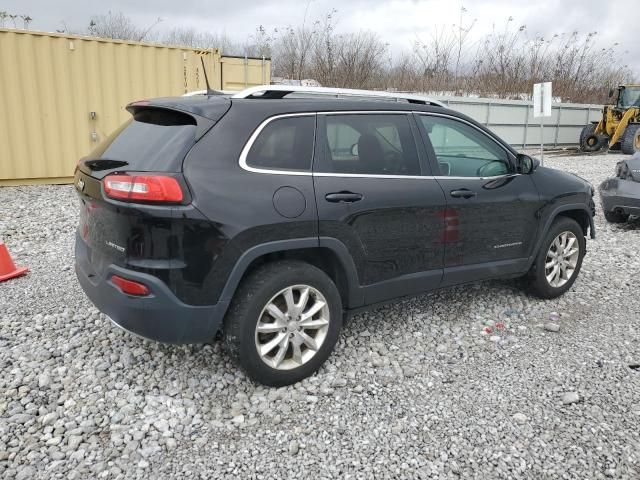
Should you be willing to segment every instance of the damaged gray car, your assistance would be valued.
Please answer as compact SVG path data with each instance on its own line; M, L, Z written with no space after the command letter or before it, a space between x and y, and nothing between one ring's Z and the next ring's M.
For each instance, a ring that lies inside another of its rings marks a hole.
M640 216L640 153L637 153L629 159L618 162L616 166L616 172L615 177L607 179L600 185L599 190L606 220L612 223L622 223L627 221L630 216Z

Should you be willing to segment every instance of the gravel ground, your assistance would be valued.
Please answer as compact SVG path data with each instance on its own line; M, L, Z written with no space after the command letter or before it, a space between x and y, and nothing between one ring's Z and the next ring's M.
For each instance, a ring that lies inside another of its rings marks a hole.
M476 284L433 293L357 316L345 326L334 355L316 376L289 388L269 389L251 383L228 359L220 344L179 347L144 341L115 328L84 296L73 275L73 243L77 206L71 186L0 188L0 232L17 263L31 267L30 275L0 285L0 478L19 480L45 478L374 478L640 478L640 371L628 366L640 362L640 255L640 220L619 227L606 224L600 211L596 219L599 239L591 241L580 278L570 292L554 301L541 301L524 294L513 281ZM618 155L548 158L546 164L580 174L596 186L613 171ZM559 330L546 324L556 311Z

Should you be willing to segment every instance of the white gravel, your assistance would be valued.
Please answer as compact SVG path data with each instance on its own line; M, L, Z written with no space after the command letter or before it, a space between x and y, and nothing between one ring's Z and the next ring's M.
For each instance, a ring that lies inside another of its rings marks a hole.
M619 227L606 224L600 210L596 219L599 239L591 241L580 278L570 292L555 301L540 301L525 294L514 281L484 283L441 291L357 316L345 327L335 353L318 375L290 388L269 389L251 383L230 362L220 345L176 347L144 341L118 330L86 300L73 274L73 243L77 206L71 186L0 188L0 232L17 263L31 268L29 275L0 285L0 479L149 478L498 478L640 478L640 370L628 366L640 363L640 220ZM618 155L548 158L546 164L578 173L596 186L613 171Z

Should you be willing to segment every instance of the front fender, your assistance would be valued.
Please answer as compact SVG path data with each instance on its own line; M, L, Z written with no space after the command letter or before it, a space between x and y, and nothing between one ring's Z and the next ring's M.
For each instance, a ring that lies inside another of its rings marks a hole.
M590 238L595 240L596 236L595 224L593 217L593 213L588 206L582 203L573 203L571 204L565 204L556 206L547 217L544 222L543 227L536 243L532 256L529 260L529 268L533 263L541 247L546 234L549 230L554 220L564 212L573 211L581 211L585 213L588 219L589 225Z

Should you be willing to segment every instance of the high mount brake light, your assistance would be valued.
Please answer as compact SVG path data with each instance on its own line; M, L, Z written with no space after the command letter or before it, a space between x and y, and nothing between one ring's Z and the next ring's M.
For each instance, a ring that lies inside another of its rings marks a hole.
M109 175L105 177L104 182L105 194L110 198L122 200L134 200L165 203L174 203L181 202L184 197L182 189L178 181L173 177L161 175L131 175L121 174L119 175Z

